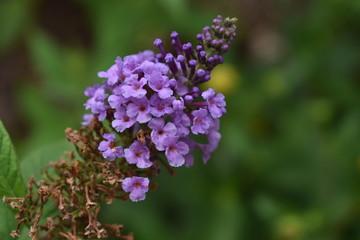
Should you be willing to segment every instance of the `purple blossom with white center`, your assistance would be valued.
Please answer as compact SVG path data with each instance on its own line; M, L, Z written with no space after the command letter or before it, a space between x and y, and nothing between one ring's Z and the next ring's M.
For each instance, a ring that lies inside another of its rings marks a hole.
M184 155L185 155L189 152L189 148L187 144L181 141L178 141L178 137L168 137L164 139L163 144L166 149L165 154L167 158L170 165L170 166L177 167L182 166L185 162L185 160Z
M158 117L162 117L163 115L172 113L174 110L171 106L171 105L174 100L174 98L172 97L164 99L162 99L156 94L154 94L150 99L150 104L151 106L150 111L153 116Z
M115 64L109 68L106 72L102 71L98 73L98 76L102 78L108 78L107 83L110 85L114 85L119 82L119 78L122 78L121 74L122 66L122 61L120 57L117 57L115 61Z
M192 134L193 133L197 135L198 133L205 134L207 133L209 128L211 127L213 123L213 119L209 115L207 110L205 109L198 109L200 110L195 110L192 112L193 120L193 124L191 127Z
M126 113L129 117L134 118L140 123L145 123L149 121L152 118L150 114L150 105L148 99L145 97L138 99L134 98L132 102L128 104Z
M202 93L202 97L206 100L208 107L210 113L213 118L218 118L225 114L226 112L226 108L225 110L226 103L224 99L225 98L223 94L219 93L215 96L215 92L214 89L210 88Z
M174 123L169 122L165 124L165 123L164 119L160 118L153 118L148 124L149 128L152 129L151 135L151 139L152 141L155 145L157 149L157 150L161 151L165 150L164 143L164 139L167 137L172 137L176 135L177 133L177 129Z
M147 178L139 177L133 176L135 177L131 177L125 178L122 182L122 187L125 192L130 192L129 198L134 202L144 200L146 196L146 192L148 192L149 186L149 179Z
M160 72L154 72L150 75L149 80L149 85L151 89L158 93L159 97L163 99L168 98L171 96L172 96L173 92L169 87L169 80L167 76L163 76Z
M135 118L131 118L127 115L125 110L123 107L119 107L114 114L115 120L112 121L112 127L114 127L115 128L117 132L123 132L124 130L133 126L136 121L136 119Z
M124 150L125 154L125 157L128 163L133 164L137 164L135 165L139 168L146 168L150 167L153 163L149 160L150 156L150 152L149 150L144 144L137 140L135 140L132 145L128 148Z
M138 81L138 76L137 74L133 74L128 78L127 78L121 88L122 92L122 95L126 98L132 97L139 98L143 97L146 95L147 91L144 89L143 88L146 83L147 83L147 79L146 78L142 78L139 80Z
M105 141L101 141L99 145L98 150L102 152L102 156L107 159L112 161L116 159L114 158L119 158L123 156L123 151L122 147L118 146L117 148L114 144L114 141L116 136L113 134L105 134L102 136L106 139Z

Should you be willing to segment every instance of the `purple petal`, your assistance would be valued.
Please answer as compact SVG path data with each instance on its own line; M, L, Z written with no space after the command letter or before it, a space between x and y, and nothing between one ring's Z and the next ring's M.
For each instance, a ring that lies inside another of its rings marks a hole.
M185 160L185 166L188 167L192 166L194 163L194 158L192 154L188 154L184 156Z
M177 132L177 128L176 128L175 124L174 124L170 122L168 122L164 127L163 129L167 136L171 137L175 136Z
M218 107L214 105L212 105L208 107L209 109L209 111L212 117L215 118L219 118L223 115L222 110Z
M151 120L152 119L151 115L147 112L139 112L137 117L137 121L140 123L145 123Z
M125 192L130 192L134 189L133 180L132 178L125 178L122 182L122 187Z
M175 150L171 150L167 149L165 153L166 156L168 160L170 165L174 167L178 167L183 165L185 163L185 159L183 155L182 155L178 152Z
M116 147L115 150L115 152L114 153L117 158L119 158L123 157L123 148L119 146L120 147Z
M104 134L103 135L103 136L106 140L111 141L112 141L116 138L115 134L112 134L106 133Z
M153 129L158 130L162 128L163 128L164 124L164 119L160 118L153 118L148 124L149 128Z
M178 137L170 136L171 137L166 137L166 139L164 141L164 146L169 147L173 146L174 148L174 146L178 140Z
M108 149L109 147L109 142L105 141L101 141L103 142L100 142L98 149L100 151L104 151Z
M103 121L106 117L107 113L108 112L105 111L101 112L98 116L99 121Z
M158 94L160 98L164 99L168 98L172 96L173 92L170 88L162 88L159 92L158 90Z
M108 73L104 71L100 71L102 72L98 72L98 77L103 78L108 78Z
M136 164L138 168L147 168L151 166L152 166L153 163L149 160L145 158L142 158L138 160L137 164Z
M112 161L115 160L116 157L115 156L114 151L113 153L112 149L108 148L105 152L102 153L102 156L107 159Z
M129 196L132 201L135 202L141 201L145 199L146 195L146 194L142 189L138 188L134 188L133 192L132 190Z
M125 157L127 162L131 164L136 164L138 160L137 159L134 153L131 149L127 148L129 149L125 149L124 151L124 155Z
M127 107L126 113L129 117L133 118L132 117L138 116L137 115L139 111L139 109L138 105L134 103L130 103Z
M120 107L124 100L125 99L121 96L114 95L110 95L108 98L108 101L111 108L116 109Z
M188 153L189 152L189 148L188 145L183 142L178 142L176 145L176 149L180 154L184 155Z
M202 93L202 97L206 100L210 98L215 96L215 92L214 89L210 88L209 89L205 91Z

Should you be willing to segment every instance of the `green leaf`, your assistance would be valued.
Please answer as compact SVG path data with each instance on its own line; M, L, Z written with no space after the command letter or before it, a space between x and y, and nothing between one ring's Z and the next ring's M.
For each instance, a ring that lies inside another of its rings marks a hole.
M0 236L5 237L5 236L9 237L4 239L10 239L10 232L16 228L16 221L14 217L14 213L8 208L5 205L1 200L0 202L0 223L1 221L0 228Z
M20 170L19 164L17 160L16 154L8 134L5 129L1 121L0 122L0 163L1 167L0 168L0 197L4 196L8 197L12 197L23 196L25 193L25 187Z
M1 239L12 239L10 236L11 231L15 230L16 228L17 222L14 217L15 216L11 209L6 206L1 200L0 202L0 233ZM24 226L22 226L20 237L16 239L21 240L30 239L30 237L26 234L29 232L29 228Z
M25 195L25 187L20 170L19 164L17 160L16 154L8 134L5 129L1 121L0 122L0 162L1 166L0 171L0 197L6 196L7 197L20 197ZM17 222L14 218L14 214L10 208L8 208L0 199L0 236L2 236L2 239L11 239L10 235L11 231L15 229ZM23 239L29 239L27 238L20 238ZM7 236L7 238L3 237Z

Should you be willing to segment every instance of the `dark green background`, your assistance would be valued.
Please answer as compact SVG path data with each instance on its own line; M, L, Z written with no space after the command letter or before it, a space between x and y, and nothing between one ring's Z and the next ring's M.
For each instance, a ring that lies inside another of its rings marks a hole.
M43 163L41 159L56 160L68 146L64 142L64 129L68 127L77 128L85 111L82 105L86 100L82 93L85 87L101 81L96 72L109 68L116 56L123 56L147 49L155 50L151 43L159 36L169 44L168 35L174 30L179 32L184 41L195 41L195 35L218 14L239 18L238 37L225 58L226 64L217 72L217 76L231 76L230 82L214 76L213 86L226 95L228 113L221 121L222 142L205 167L198 155L194 168L178 168L174 178L165 172L156 180L160 183L157 191L148 193L146 201L140 203L118 202L104 208L102 218L109 223L123 223L128 231L134 232L136 240L149 239L204 239L208 240L269 239L295 240L300 239L328 240L337 239L360 239L360 59L360 1L253 0L205 1L158 0L150 1L141 0L97 1L77 0L35 1L1 0L0 5L0 116L13 140L24 169L24 175L37 174ZM231 84L227 89L223 84Z

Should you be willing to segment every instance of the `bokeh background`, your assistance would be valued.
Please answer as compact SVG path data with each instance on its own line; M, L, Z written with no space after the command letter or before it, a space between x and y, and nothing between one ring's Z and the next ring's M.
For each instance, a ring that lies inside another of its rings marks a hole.
M105 1L67 0L0 0L0 117L9 131L19 155L25 176L38 175L44 161L55 161L69 145L65 142L64 131L66 127L78 128L84 111L83 89L101 80L97 78L97 71L107 70L117 56L123 56L147 49L157 50L151 44L158 36L169 43L168 36L174 30L179 32L184 41L195 41L195 35L218 14L238 18L238 37L225 58L225 63L216 69L209 85L226 94L228 114L222 118L221 132L223 137L219 147L207 165L203 165L199 155L193 168L179 168L173 178L164 172L157 179L159 186L156 192L150 192L143 203L119 202L105 207L101 217L109 223L124 223L126 231L134 231L136 240L151 239L205 239L209 240L266 239L294 240L301 239L360 239L360 0L342 0L315 1L301 0L131 0Z

